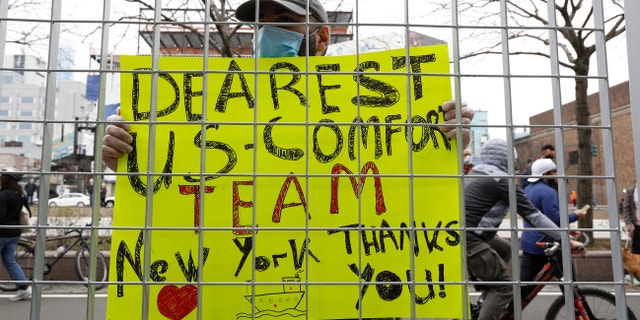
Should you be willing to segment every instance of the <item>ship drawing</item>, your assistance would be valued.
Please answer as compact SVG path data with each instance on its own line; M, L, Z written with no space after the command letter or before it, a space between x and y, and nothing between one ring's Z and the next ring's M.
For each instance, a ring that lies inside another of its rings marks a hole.
M305 294L298 275L290 277L282 277L283 284L281 290L255 294L248 294L243 297L250 303L255 310L255 317L265 316L267 315L273 317L278 315L287 314L294 317L304 316L306 311L297 309ZM237 319L252 315L245 313L238 313Z

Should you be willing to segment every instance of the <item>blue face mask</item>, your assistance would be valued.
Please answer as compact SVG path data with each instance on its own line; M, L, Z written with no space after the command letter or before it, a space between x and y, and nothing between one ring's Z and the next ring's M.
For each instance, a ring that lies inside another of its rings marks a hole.
M297 57L303 41L304 39L304 34L272 26L263 26L256 32L257 48L257 57Z

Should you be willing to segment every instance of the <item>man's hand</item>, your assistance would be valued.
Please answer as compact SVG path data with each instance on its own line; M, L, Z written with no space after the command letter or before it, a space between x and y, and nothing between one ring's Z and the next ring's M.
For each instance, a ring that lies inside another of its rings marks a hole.
M588 211L580 209L573 212L576 214L578 218L578 220L581 220L586 216L587 212Z
M441 106L445 114L445 119L444 124L456 124L460 123L463 125L462 130L463 148L465 148L469 145L471 137L470 127L468 126L472 120L474 116L474 111L464 103L461 104L461 118L459 122L456 117L455 101L451 100L446 102ZM448 138L455 138L457 133L456 126L447 126L442 128Z
M116 114L108 117L107 121L111 123L107 125L105 129L105 134L103 138L103 148L102 150L103 160L107 167L115 171L117 168L118 158L133 151L133 147L131 145L133 138L129 133L130 125L125 123L120 123L125 120L119 115L119 108Z
M635 225L633 224L627 224L626 227L627 232L630 236L634 231L635 229Z
M586 248L583 247L584 244L581 242L574 240L570 240L571 248L572 253L584 255L586 252Z

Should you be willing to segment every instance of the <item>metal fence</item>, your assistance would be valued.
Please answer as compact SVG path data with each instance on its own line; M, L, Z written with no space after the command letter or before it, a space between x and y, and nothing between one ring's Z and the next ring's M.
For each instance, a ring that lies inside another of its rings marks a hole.
M354 40L331 44L329 55L362 54L369 51L404 48L431 44L448 43L451 73L442 75L451 79L453 97L458 106L465 102L478 111L472 126L472 149L476 155L486 138L499 137L515 147L520 136L537 128L547 129L557 152L559 194L567 194L577 180L601 181L599 192L607 196L597 204L608 211L606 225L582 230L604 235L612 248L623 247L618 208L619 191L616 155L628 150L614 150L615 138L609 89L613 76L609 71L607 32L617 8L625 18L628 57L640 56L640 48L633 41L640 33L640 3L626 1L623 9L612 1L579 2L583 6L593 6L588 24L567 25L564 17L546 14L564 3L542 1L536 13L546 21L542 25L529 21L516 25L508 9L519 1L376 1L372 0L322 1L330 14L330 26L335 38ZM151 76L149 103L153 112L162 87L158 82L163 71L158 57L179 54L217 56L221 51L221 32L239 25L230 15L215 21L201 12L202 5L219 10L220 1L206 0L196 4L188 1L150 1L151 8L114 0L86 4L54 0L37 4L39 14L34 14L28 1L0 1L0 57L40 55L33 64L4 61L0 111L0 134L3 141L18 141L38 146L27 160L0 158L0 165L17 167L39 181L36 227L33 237L36 241L29 319L50 319L43 311L43 287L52 285L86 285L86 319L105 319L96 306L105 300L96 300L95 268L87 281L51 280L44 276L47 234L64 228L68 220L54 227L52 221L60 221L59 210L52 210L46 200L52 186L68 186L75 191L86 192L89 177L96 182L90 189L97 195L104 181L111 196L116 189L115 179L126 179L127 172L108 173L103 170L102 141L109 114L119 102L119 78L121 74L119 55L149 55L152 67L143 73ZM569 171L567 132L575 132L579 125L564 122L566 96L574 96L573 83L584 77L599 93L599 124L590 126L601 138L602 169L590 177ZM147 208L141 227L116 227L104 224L110 208L101 208L98 200L77 221L88 222L94 266L101 236L117 231L143 231L148 238L154 230L184 232L180 226L153 227L154 214L162 213L150 196L145 199ZM572 269L565 268L566 305L572 304L571 284L605 286L615 294L616 317L624 320L627 303L621 250L612 249L611 254L612 279L604 281L571 280ZM583 77L566 71L564 31L577 30L595 46L594 69ZM511 241L514 280L519 277L519 232L514 193L510 197L510 216L502 231ZM236 57L251 55L251 27L262 25L257 20L239 29L230 46ZM630 105L640 100L640 67L636 59L628 59ZM520 42L515 35L533 31L546 58L521 59L521 52L531 48L529 42ZM149 303L153 282L146 272L140 279L144 303L141 313L143 318L153 318ZM65 83L65 75L78 78L90 75L99 83L90 94ZM85 40L80 45L90 59L81 66L73 60L66 37ZM640 159L640 113L629 105L633 127L634 159ZM529 110L533 104L544 105L539 111L553 110L552 122L531 126L528 119L537 113ZM432 283L462 287L466 298L474 290L463 267L461 281ZM460 162L456 173L425 175L430 178L451 178L462 185L465 179ZM509 153L509 173L513 178L512 189L520 177L515 153ZM181 176L152 170L136 175L145 179ZM378 176L405 179L411 184L425 176L418 173ZM151 270L151 249L143 248L142 270ZM456 157L462 158L462 127L457 123ZM400 312L412 318L420 317L413 299L408 309ZM206 114L207 99L216 100L217 96L203 92L202 113ZM516 302L521 301L520 281L512 281ZM230 14L242 1L223 2L231 12L222 11L218 14ZM239 174L257 179L271 176L260 171ZM464 207L464 189L450 190ZM157 125L150 125L150 145L160 144L154 135ZM362 286L361 282L335 281L332 285ZM197 311L184 319L207 318L212 316ZM306 235L317 230L303 226L284 230L303 231ZM411 218L421 215L411 201L408 208ZM573 210L560 201L560 212L565 216ZM203 164L195 175L203 181L207 173ZM564 266L570 265L569 250L563 247ZM197 282L200 287L226 285L214 282ZM312 31L319 23L306 20L305 28ZM404 75L408 84L416 71L407 69ZM205 201L196 204L206 220ZM311 129L319 123L307 120L300 123ZM200 121L203 133L214 122ZM566 231L570 228L567 218L563 217L560 224ZM253 296L262 283L253 281L251 288ZM204 239L198 238L198 253L202 256ZM355 77L356 72L343 70L339 74ZM516 307L515 318L523 318L523 311ZM149 20L123 18L139 14ZM32 93L37 97L30 103L23 99ZM314 77L320 72L307 71L303 76ZM116 209L126 213L126 207L116 202ZM20 80L8 80L10 75L21 74ZM26 138L18 133L21 128L30 132ZM203 150L198 161L206 163L206 155ZM306 288L316 284L303 277ZM635 174L640 173L640 163L635 160ZM205 190L194 191L204 200ZM149 182L146 193L152 194L153 185ZM112 277L108 283L113 287L118 283ZM209 303L198 299L198 308ZM71 145L64 145L72 131ZM250 197L255 202L259 194L255 192ZM213 69L204 61L203 70ZM252 153L254 163L258 161L257 153ZM464 235L463 222L461 228L455 230ZM205 262L196 258L199 268ZM301 177L314 176L306 171ZM314 148L307 141L306 150ZM434 231L428 227L414 229ZM156 155L149 150L151 160ZM253 310L248 317L257 316ZM256 121L255 126L266 124Z

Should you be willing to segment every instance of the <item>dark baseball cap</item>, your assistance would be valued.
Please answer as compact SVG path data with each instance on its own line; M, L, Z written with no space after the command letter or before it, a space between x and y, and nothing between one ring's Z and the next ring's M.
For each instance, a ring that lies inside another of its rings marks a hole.
M256 2L260 1L261 4L268 3L277 4L298 15L305 16L307 15L307 3L311 15L321 22L328 22L328 16L320 0L248 0L239 6L236 11L236 17L241 21L251 22L256 20L255 18Z

